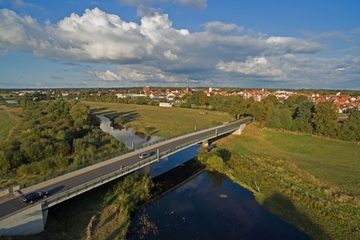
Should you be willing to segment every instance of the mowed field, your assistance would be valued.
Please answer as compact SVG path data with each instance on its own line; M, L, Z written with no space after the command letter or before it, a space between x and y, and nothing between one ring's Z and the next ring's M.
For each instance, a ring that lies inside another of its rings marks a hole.
M5 141L8 137L10 133L10 130L15 126L17 122L12 118L10 117L8 113L4 108L0 108L0 142L1 142Z
M125 126L153 135L167 137L172 137L177 136L197 130L199 130L224 123L234 119L227 113L197 109L180 108L176 107L170 108L156 106L138 105L131 104L109 103L97 102L81 101L85 104L90 106L92 113L96 114L103 115L109 118L121 117L124 121Z
M244 136L236 139L236 142L230 138L223 140L226 146L234 150L239 154L243 155L254 154L266 157L286 159L317 178L353 194L360 197L360 145L355 142L344 142L312 136L276 131L265 129L259 129L253 133L251 126L248 131L244 130Z
M307 171L319 179L325 179L330 183L338 186L347 191L355 194L360 197L360 146L356 143L342 142L335 140L331 140L302 135L288 134L277 132L267 131L263 131L264 138L271 142L277 149L283 152L289 158L295 162L297 166Z

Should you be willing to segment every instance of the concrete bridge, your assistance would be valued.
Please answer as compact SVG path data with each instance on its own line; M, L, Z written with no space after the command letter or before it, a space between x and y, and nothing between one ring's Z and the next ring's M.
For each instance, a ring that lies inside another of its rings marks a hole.
M133 172L147 167L151 164L160 160L160 159L197 144L202 143L208 144L212 140L232 134L241 134L245 126L253 120L249 117L235 122L225 124L200 131L195 132L160 142L155 144L108 160L55 178L17 191L13 196L1 201L0 197L0 236L8 236L29 235L38 233L44 230L46 224L48 209L53 206L116 179ZM49 197L45 200L36 202L31 205L23 204L21 196L34 191L49 191ZM139 159L138 155L143 152L153 152L152 156L146 159ZM121 170L120 166L124 166Z

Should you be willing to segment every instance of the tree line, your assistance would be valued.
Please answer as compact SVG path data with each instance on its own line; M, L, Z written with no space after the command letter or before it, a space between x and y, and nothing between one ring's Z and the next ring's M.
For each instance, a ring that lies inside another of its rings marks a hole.
M34 101L24 98L19 100L22 110L23 120L21 130L17 137L13 135L9 140L0 145L0 172L5 173L11 170L15 170L20 174L46 174L52 171L65 169L70 166L76 166L90 162L98 158L125 150L125 145L99 129L99 120L91 114L88 106L76 100L68 101L64 100ZM196 91L192 95L188 94L182 97L180 107L199 108L227 112L236 119L245 116L251 116L263 126L276 129L282 129L350 141L360 141L360 111L356 109L349 109L346 118L339 119L336 107L331 102L324 102L316 104L303 95L292 95L281 103L273 94L260 101L256 101L252 98L245 99L241 96L227 96L217 95L208 97L203 91ZM131 99L100 98L97 100L109 102L119 101L123 103L144 104L149 104L149 98Z
M22 122L20 123L20 132L13 134L7 141L0 144L0 173L14 172L20 176L29 175L45 175L53 172L65 170L70 167L74 167L91 162L99 158L124 151L126 148L124 144L115 139L109 134L102 131L99 127L100 123L96 116L92 115L88 106L78 101L55 100L49 101L36 101L28 100L24 98L19 101L21 108Z
M326 137L334 138L347 141L360 141L360 109L348 109L345 118L340 119L336 106L330 102L323 102L316 104L305 96L301 95L293 95L281 102L274 95L270 95L260 101L256 101L252 98L245 99L241 96L227 96L217 95L208 97L204 92L195 92L191 95L186 95L183 100L180 107L199 108L207 108L207 109L227 112L236 119L242 116L251 116L264 127L294 131L310 134L314 134Z
M263 126L276 129L281 129L311 134L348 141L360 141L360 113L359 109L348 109L344 119L340 119L337 108L331 102L323 102L316 104L303 95L291 95L281 103L274 95L270 95L260 101L256 101L252 98L245 99L241 96L237 95L227 96L219 95L207 96L205 92L201 91L196 91L191 94L186 94L179 99L178 107L189 108L197 108L227 112L236 119L242 116L253 116L255 120ZM107 95L103 96L92 96L89 100L95 101L112 102L116 102L128 104L151 105L157 105L161 101L166 101L165 99L159 100L153 100L148 97L130 98L119 99L114 95Z

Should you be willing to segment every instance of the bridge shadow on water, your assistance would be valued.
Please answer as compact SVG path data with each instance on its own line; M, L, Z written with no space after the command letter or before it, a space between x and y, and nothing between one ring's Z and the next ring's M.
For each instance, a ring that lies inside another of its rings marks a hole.
M284 196L278 193L275 193L270 197L265 200L263 206L271 211L272 210L274 205L281 205L282 209L282 215L284 216L278 216L288 222L290 221L290 219L286 219L286 216L293 216L300 220L302 222L308 223L306 227L310 233L317 233L316 239L330 239L330 238L320 227L313 223L312 222L306 215L298 211L290 200Z
M168 171L157 176L152 179L154 183L155 187L151 190L151 199L145 202L139 204L138 210L144 208L149 205L163 197L179 188L193 179L200 174L205 170L205 166L200 163L196 158L194 158L177 166Z

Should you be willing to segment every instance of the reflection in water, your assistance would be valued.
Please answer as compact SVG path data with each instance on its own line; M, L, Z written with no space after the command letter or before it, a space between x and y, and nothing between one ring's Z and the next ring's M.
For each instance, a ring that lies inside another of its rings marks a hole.
M129 234L128 239L210 239L279 239L306 240L311 239L291 225L272 215L263 207L256 202L252 193L234 183L226 177L215 172L209 172L205 171L187 181L177 189L171 190L169 194L161 197L155 202L147 204L139 211L134 214ZM150 175L155 178L168 170L168 178L162 179L164 188L167 183L171 187L178 175L185 175L186 172L170 170L177 166L180 170L187 166L184 162L196 156L199 145L195 145L162 159L150 166ZM156 137L136 134L134 130L130 129L117 130L112 127L109 118L98 116L102 121L100 128L126 144L129 148L133 145L138 148L150 143L166 139L162 137ZM150 232L144 233L144 227L149 229L149 225L143 225L140 220L146 218L145 223L154 223L156 227L156 235ZM298 214L295 210L294 214Z
M147 146L149 144L154 143L165 140L167 138L156 136L149 136L143 133L139 133L130 128L127 128L129 129L124 128L120 130L119 129L115 129L111 126L111 122L109 118L100 115L96 115L101 121L100 127L102 131L109 133L118 140L123 142L127 147L132 149L133 148L137 149L140 148Z
M275 216L271 215L268 211L256 202L253 195L248 191L233 182L229 179L223 179L223 176L213 176L217 174L212 172L212 180L217 179L214 189L214 183L209 178L209 172L204 172L176 190L147 206L139 211L134 215L128 239L145 239L149 240L166 239L249 239L255 240L274 239L310 240L309 237L294 227ZM139 223L142 217L146 216L148 222L153 222L156 226L157 231L155 234L151 232L147 232L143 235L147 227ZM222 181L221 185L218 181Z
M18 100L14 99L5 99L5 102L8 104L18 104Z

